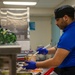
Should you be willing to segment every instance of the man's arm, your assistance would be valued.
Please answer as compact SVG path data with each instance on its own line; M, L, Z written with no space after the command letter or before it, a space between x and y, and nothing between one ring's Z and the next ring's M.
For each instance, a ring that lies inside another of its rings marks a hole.
M57 50L56 46L46 49L48 50L48 54L55 54L56 50Z
M68 50L59 48L56 50L56 52L53 58L51 58L41 62L36 62L36 66L40 68L45 68L56 67L60 65L70 52Z

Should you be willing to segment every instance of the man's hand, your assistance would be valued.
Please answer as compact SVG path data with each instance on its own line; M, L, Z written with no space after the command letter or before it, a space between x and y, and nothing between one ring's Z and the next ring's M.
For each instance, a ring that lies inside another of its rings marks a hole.
M24 63L28 64L22 67L24 68L29 69L36 69L36 62L32 61L27 61Z
M42 47L43 48L38 48L37 50L39 55L40 54L44 54L44 55L48 54L48 50L47 49Z

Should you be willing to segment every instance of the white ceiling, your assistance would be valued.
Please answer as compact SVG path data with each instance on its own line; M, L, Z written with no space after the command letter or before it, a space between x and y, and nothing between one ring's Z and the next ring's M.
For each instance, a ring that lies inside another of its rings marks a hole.
M49 8L54 8L63 2L65 0L38 0L38 2L36 6L34 7L38 7Z
M30 8L30 15L33 16L51 16L53 14L54 8L62 4L65 0L0 0L0 8L25 8L27 6L22 6L18 5L20 6L12 5L5 5L4 6L3 1L24 1L22 2L26 1L30 1L32 2L36 1L37 3L37 5L33 6L29 6Z
M61 4L63 1L66 1L64 0L0 0L0 7L9 7L7 8L11 7L14 8L12 7L17 7L21 8L22 7L27 7L25 6L15 6L5 5L1 2L6 1L33 1L31 2L36 1L37 3L37 5L32 7L43 8L54 8Z

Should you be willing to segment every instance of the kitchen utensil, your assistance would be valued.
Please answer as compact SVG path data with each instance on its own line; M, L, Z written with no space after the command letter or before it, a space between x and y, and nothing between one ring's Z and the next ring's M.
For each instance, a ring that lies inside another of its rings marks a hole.
M45 48L47 48L51 45L49 44L44 47L43 46L43 50ZM39 53L38 50L37 52L32 55L34 56Z
M38 53L38 51L34 53L31 58L33 58L34 55L35 57ZM18 72L23 69L22 66L18 68L17 71ZM45 48L46 48L50 46L50 44L49 44L44 47Z

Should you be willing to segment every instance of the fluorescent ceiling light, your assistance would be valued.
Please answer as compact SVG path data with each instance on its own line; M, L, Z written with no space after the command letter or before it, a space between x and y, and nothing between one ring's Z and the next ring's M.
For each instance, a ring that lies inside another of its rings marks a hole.
M36 5L38 3L34 2L19 2L7 1L3 1L3 4L12 5Z

